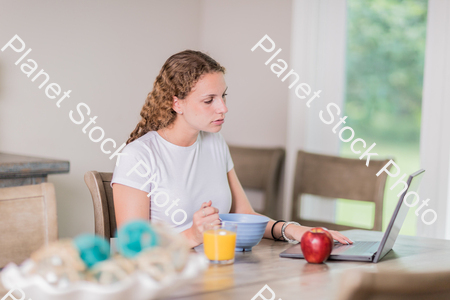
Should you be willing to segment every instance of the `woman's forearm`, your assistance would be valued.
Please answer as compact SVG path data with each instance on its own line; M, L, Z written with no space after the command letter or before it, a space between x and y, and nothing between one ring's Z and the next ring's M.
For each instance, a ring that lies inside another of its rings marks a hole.
M272 228L275 222L277 222L272 219L270 219L266 226L265 231L263 237L269 239L273 239L272 232ZM278 222L275 226L273 230L273 234L275 237L276 238L280 238L281 236L281 230L283 223L284 222ZM261 214L253 211L251 214L259 215L261 216L268 217L266 216Z
M284 223L285 222L278 222L274 227L272 226L274 225L276 221L272 219L271 218L266 226L265 231L263 237L269 239L273 239L274 236L275 238L276 239L281 238L282 241L283 239L281 230ZM310 227L293 225L288 225L285 230L285 234L287 238L291 239L295 239L296 238L301 237L302 234L310 229ZM256 215L265 216L263 215L255 212L251 213ZM273 236L272 235L272 227L273 227Z

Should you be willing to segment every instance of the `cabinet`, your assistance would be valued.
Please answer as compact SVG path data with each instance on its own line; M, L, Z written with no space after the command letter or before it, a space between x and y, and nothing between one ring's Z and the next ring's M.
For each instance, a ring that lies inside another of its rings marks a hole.
M24 156L4 153L0 153L0 188L7 187L17 186L38 184L43 182L47 182L47 176L51 174L68 173L70 168L70 162L66 161L43 158Z

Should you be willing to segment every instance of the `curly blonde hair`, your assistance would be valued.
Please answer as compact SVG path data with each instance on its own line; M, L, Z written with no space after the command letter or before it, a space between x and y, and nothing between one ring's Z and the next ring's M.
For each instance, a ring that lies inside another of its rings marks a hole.
M135 140L150 131L156 131L169 125L175 121L177 113L172 109L174 95L179 99L185 99L202 76L209 73L221 72L225 75L225 68L209 56L199 51L190 50L186 50L170 56L162 67L154 82L153 89L148 95L140 113L141 119L127 141L127 144Z

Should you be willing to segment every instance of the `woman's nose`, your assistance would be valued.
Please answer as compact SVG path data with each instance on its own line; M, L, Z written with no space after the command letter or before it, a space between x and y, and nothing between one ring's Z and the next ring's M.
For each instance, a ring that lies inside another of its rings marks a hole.
M221 101L218 103L220 103L218 109L220 113L224 113L223 114L228 112L228 111L225 100L224 98L221 98Z

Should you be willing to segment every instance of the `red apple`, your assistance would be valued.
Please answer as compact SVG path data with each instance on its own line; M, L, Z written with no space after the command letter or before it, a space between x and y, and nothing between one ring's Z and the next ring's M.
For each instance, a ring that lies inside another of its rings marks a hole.
M327 260L333 248L334 243L332 235L328 232L326 228L316 227L305 233L303 235L301 239L301 248L304 256L306 260L310 263L322 263Z

